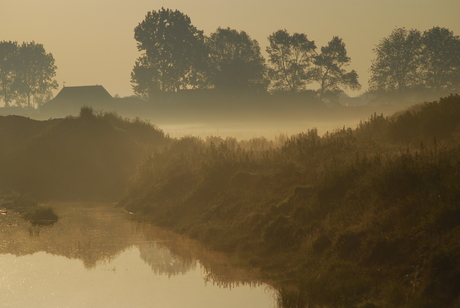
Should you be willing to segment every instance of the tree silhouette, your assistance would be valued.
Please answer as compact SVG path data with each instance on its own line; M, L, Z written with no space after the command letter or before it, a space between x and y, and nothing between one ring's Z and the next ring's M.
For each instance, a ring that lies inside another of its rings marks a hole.
M350 59L347 55L345 44L340 37L335 36L327 45L321 48L321 54L315 56L314 61L315 67L312 72L313 79L319 83L319 99L322 101L327 95L331 102L338 102L338 95L342 92L341 87L349 88L357 91L361 86L358 81L358 73L354 70L348 72L343 68L349 65Z
M232 90L240 90L265 91L268 82L265 75L266 71L265 60L261 54L259 45L256 40L252 40L246 32L242 31L239 32L233 29L228 28L226 29L218 28L216 32L212 33L207 40L207 44L209 49L209 58L210 62L209 75L211 84L217 89Z
M14 58L13 63L14 71L15 75L13 84L13 88L17 91L18 96L25 99L28 108L32 107L31 98L35 96L51 96L51 89L56 89L58 86L57 81L53 79L56 74L55 60L52 54L46 52L42 44L38 44L34 42L24 42L18 49L17 54Z
M422 46L421 55L421 64L423 72L423 78L426 87L439 91L447 90L448 91L454 90L459 86L460 74L460 40L458 36L454 36L452 31L445 28L435 27L424 32L421 40Z
M148 99L154 97L155 93L156 92L160 91L160 81L159 83L160 76L159 71L150 66L147 56L143 55L137 59L135 65L131 74L131 80L133 91L138 95Z
M307 70L313 60L314 54L316 47L314 41L309 41L306 35L301 33L295 33L291 35L285 30L279 30L268 37L269 45L266 50L269 55L269 60L271 67L269 72L272 84L271 87L274 91L283 91L296 92L304 89L305 84L311 79L311 75L309 75Z
M9 107L11 102L15 100L17 96L17 92L14 88L15 73L14 66L14 59L17 55L18 51L18 46L17 42L6 41L2 41L0 44L0 98L3 98L5 105L5 107Z
M371 91L378 93L380 95L390 92L396 92L400 94L420 84L420 59L421 35L418 30L407 30L403 28L397 28L387 37L381 40L374 50L376 57L373 61L370 69L371 75L369 82Z
M137 46L139 51L144 52L137 61L131 75L132 79L133 88L136 94L143 96L152 97L153 93L160 91L176 91L187 88L187 86L195 87L201 85L196 78L197 74L195 71L199 69L206 53L203 32L198 30L192 25L189 17L178 10L173 11L169 9L162 8L161 10L148 12L145 18L135 29L135 38L138 42Z

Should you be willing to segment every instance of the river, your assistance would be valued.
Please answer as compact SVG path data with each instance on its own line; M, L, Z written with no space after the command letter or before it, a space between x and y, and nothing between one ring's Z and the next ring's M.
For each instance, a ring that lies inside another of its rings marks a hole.
M109 204L81 203L52 203L60 221L51 226L34 226L20 218L17 214L9 212L0 216L0 307L241 307L276 307L276 291L270 286L259 281L257 272L243 268L236 258L207 250L196 242L150 225L132 221L127 214Z

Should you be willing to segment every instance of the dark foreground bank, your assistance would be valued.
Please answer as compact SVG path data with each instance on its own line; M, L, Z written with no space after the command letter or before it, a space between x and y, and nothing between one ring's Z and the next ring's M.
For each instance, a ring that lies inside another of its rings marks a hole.
M168 139L162 131L145 121L138 119L126 119L114 113L95 112L91 107L83 107L77 117L70 116L65 118L40 121L18 116L0 116L0 191L13 191L29 195L32 199L47 200L116 200L125 188L136 167L145 157L146 153L167 143Z
M291 287L280 288L280 300L285 307L455 307L460 305L460 123L460 97L456 95L415 107L392 117L374 115L355 129L343 129L321 136L313 129L289 138L279 148L273 142L257 139L246 142L237 142L233 139L220 140L211 138L205 140L189 137L171 142L166 148L152 153L139 169L136 177L119 203L139 218L195 238L218 250L235 253L249 264L264 270L268 280L288 282Z

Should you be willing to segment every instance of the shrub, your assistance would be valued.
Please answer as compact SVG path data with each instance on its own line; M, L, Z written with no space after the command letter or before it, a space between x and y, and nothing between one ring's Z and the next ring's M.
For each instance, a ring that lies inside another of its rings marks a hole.
M58 217L54 211L51 207L40 207L33 210L23 213L22 217L30 222L35 225L50 225L55 223L58 221Z
M84 119L88 119L95 118L95 116L93 108L90 106L86 106L86 105L82 107L81 108L79 114L80 118Z

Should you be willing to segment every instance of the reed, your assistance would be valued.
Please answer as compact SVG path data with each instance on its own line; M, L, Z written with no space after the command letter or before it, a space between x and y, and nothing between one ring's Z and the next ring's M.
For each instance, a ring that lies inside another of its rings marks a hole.
M279 278L296 281L308 295L297 295L293 302L307 299L322 306L403 307L420 307L420 303L429 303L427 307L446 307L459 301L460 291L449 286L460 284L460 187L458 183L460 172L460 96L452 95L391 117L375 114L354 129L344 128L319 136L315 128L287 138L282 146L270 145L258 146L232 140L202 139L190 137L174 140L166 147L153 153L144 162L119 203L138 217L198 239L215 249L237 253L251 265L263 268ZM288 303L283 291L280 301Z

